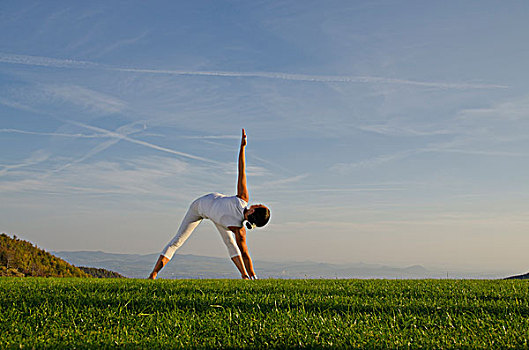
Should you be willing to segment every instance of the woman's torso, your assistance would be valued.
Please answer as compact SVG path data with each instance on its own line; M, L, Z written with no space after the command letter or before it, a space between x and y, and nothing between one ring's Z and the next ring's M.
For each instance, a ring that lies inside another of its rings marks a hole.
M197 199L196 202L199 215L225 227L235 226L236 227L242 227L242 223L244 219L244 211L247 205L245 201L236 196L228 196L218 193L211 193Z

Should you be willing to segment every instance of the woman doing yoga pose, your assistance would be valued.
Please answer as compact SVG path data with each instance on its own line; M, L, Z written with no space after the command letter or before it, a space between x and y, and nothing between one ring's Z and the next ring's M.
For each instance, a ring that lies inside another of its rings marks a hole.
M270 217L270 211L266 206L259 204L248 207L249 196L246 182L245 161L246 134L243 128L238 161L238 179L236 196L228 196L218 193L210 193L195 200L190 206L175 236L167 245L162 252L148 279L155 279L158 273L170 260L176 251L186 240L203 219L210 219L214 223L222 237L232 260L239 271L243 279L257 279L246 242L246 230L245 226L249 229L266 225Z

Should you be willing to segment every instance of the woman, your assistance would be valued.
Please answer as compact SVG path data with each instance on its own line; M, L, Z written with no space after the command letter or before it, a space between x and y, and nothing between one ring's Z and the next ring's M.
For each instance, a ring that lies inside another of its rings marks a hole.
M237 195L229 197L218 193L212 193L199 198L192 203L181 224L175 236L163 250L148 279L155 279L158 273L170 260L177 249L181 246L203 219L209 219L214 222L228 249L231 258L244 279L257 279L246 243L246 230L243 224L246 220L246 228L262 227L268 223L270 216L270 210L262 204L246 207L249 199L246 181L245 164L245 148L247 144L245 130L242 128L242 137L238 161L238 174Z

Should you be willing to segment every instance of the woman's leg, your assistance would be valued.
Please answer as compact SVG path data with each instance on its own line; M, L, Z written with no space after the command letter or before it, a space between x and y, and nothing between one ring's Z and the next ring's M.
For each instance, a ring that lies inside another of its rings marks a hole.
M152 273L150 274L149 279L155 279L158 273L169 261L173 256L176 251L187 239L198 225L199 225L203 218L199 215L196 209L196 202L193 202L182 221L182 222L176 234L172 240L166 245L153 269Z
M162 252L162 255L170 260L173 256L175 252L189 237L194 230L200 223L203 219L197 212L195 203L193 203L188 210L176 234L173 239L169 242Z

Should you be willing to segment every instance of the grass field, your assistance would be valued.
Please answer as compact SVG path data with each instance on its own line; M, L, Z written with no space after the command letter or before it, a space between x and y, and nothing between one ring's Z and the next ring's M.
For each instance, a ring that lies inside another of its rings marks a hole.
M0 278L0 348L94 348L104 347L145 348L354 348L521 348L529 346L529 283L520 281L442 280L267 280L253 281L231 280L122 280L18 278Z

